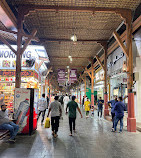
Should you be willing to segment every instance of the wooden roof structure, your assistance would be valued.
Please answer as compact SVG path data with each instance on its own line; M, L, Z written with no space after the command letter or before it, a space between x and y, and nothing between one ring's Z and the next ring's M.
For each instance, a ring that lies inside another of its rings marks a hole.
M141 1L139 0L77 0L30 0L6 0L10 7L18 11L18 7L27 8L28 12L25 17L24 24L25 28L31 33L33 29L37 29L37 36L40 40L41 44L45 46L47 52L50 59L50 64L55 74L59 68L63 68L67 69L67 65L71 68L76 68L80 74L84 69L90 62L89 58L90 59L95 57L101 49L102 47L100 43L103 41L108 41L112 35L112 34L119 26L122 23L123 19L120 14L115 14L125 10L130 10L134 11ZM75 34L77 37L77 42L71 42L70 37ZM72 63L70 63L68 56L72 56ZM115 13L113 12L115 9Z

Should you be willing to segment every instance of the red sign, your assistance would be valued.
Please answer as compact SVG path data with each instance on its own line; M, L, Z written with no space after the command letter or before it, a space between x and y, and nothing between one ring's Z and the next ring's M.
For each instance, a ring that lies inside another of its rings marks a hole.
M9 70L6 71L0 70L0 77L11 77L15 76L15 70L13 70L7 71ZM29 70L30 71L21 71L21 76L24 77L32 77L33 75L33 71Z

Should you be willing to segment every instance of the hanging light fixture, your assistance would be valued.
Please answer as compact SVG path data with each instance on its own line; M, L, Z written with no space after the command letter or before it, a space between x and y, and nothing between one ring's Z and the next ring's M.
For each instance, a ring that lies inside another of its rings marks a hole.
M75 34L71 36L71 40L74 42L78 41L77 40L77 36Z
M123 67L122 68L123 72L127 72L127 65L125 60L123 63Z

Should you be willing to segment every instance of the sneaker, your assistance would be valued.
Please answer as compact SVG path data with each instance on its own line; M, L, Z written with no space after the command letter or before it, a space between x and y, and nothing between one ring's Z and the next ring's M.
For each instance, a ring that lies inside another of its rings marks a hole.
M54 138L57 138L59 136L56 134L54 134Z
M72 136L71 132L69 135L70 136Z
M11 142L15 143L17 141L14 139L8 139L9 142Z
M119 131L119 133L122 133L122 131Z
M116 132L113 128L111 131L112 132Z

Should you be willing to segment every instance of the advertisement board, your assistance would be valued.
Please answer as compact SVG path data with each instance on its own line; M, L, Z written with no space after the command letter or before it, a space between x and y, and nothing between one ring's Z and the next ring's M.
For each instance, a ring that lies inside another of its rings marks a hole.
M70 83L74 83L74 81L77 81L77 69L71 69L69 75L69 81Z
M58 82L61 83L65 81L65 69L58 69Z
M27 114L29 110L30 104L30 91L29 89L21 88L16 88L15 91L15 95L14 99L15 97L14 104L14 119L15 119L17 124L18 124L20 128L19 129L19 133L21 133L24 128L25 128L27 124L27 120L28 116Z

